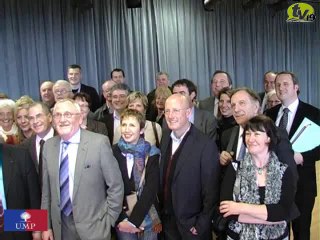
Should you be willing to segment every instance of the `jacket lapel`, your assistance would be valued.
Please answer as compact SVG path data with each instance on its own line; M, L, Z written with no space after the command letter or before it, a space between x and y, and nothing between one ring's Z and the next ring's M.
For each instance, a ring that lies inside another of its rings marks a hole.
M13 170L14 172L15 166L15 160L8 149L5 149L4 145L0 146L3 150L3 164L2 168L3 175L4 189L6 196L8 193L9 187L11 183L12 179L12 178L14 175Z
M80 142L78 148L75 170L74 175L74 182L73 195L73 199L75 198L77 191L78 190L82 172L85 167L85 162L87 154L89 140L86 134L86 131L82 130L81 131Z
M299 102L297 110L293 120L291 128L289 134L289 139L291 139L294 134L303 120L304 119L303 108L303 104L299 99Z

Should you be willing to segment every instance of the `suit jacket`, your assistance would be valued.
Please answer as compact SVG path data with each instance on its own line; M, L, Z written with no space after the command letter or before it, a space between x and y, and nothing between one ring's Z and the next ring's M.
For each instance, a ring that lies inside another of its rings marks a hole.
M219 199L219 177L220 171L218 157L218 151L215 142L205 135L191 124L190 132L182 148L179 156L176 160L176 165L172 180L171 189L173 210L178 223L187 233L194 225L200 236L211 230L211 222L213 210ZM162 201L163 191L163 177L166 154L170 145L170 132L166 131L163 136L161 146L160 177L161 189L160 198Z
M81 239L110 239L110 227L114 224L118 217L122 207L123 193L123 183L118 163L114 157L107 137L99 134L84 130L81 130L80 141L78 148L74 177L74 185L72 198L73 216L76 229ZM46 141L44 145L43 160L44 160L43 169L43 179L42 198L41 209L48 209L49 219L49 229L52 229L56 240L61 239L61 213L60 206L59 165L60 143L61 139L58 135Z
M87 121L87 126L86 130L101 134L106 135L104 136L108 136L108 131L105 124L101 122L91 119L88 118Z
M94 88L90 86L84 85L86 84L81 84L80 88L80 92L82 92L86 93L90 96L91 100L91 105L90 109L93 113L94 112L101 106L100 101L99 95L98 94L95 88Z
M157 197L159 186L159 155L156 155L149 157L145 173L145 183L141 194L129 218L124 211L119 215L118 223L126 218L132 223L136 226L139 227L150 209L151 205L158 206ZM129 179L127 167L127 162L126 157L122 154L120 149L117 144L113 146L113 153L119 164L120 169L124 183L124 194L125 196L129 195L136 190L132 184L133 178L133 174L131 175L131 179ZM127 205L125 197L123 201L125 206Z
M306 152L301 153L304 160L303 165L298 165L299 180L298 183L298 190L308 191L312 193L316 196L317 195L316 178L315 161L320 160L320 146ZM311 105L299 100L299 104L289 133L289 139L291 139L294 134L297 130L304 118L306 117L320 126L320 110L317 108ZM281 104L266 111L266 115L275 121L276 121L280 107L281 109Z
M211 96L203 100L199 101L199 109L206 110L210 112L214 112L214 107L215 97L213 96Z
M29 154L27 150L19 146L15 146L3 144L0 144L0 147L3 148L3 176L4 188L7 206L7 209L40 209L40 188L37 174ZM5 240L25 240L32 239L30 233L26 232L5 232L0 235L0 239Z
M193 123L196 128L205 134L213 140L215 140L217 136L217 123L215 118L210 112L199 109L196 107L194 107L194 123ZM162 125L163 129L168 129L168 126L165 118L164 117Z

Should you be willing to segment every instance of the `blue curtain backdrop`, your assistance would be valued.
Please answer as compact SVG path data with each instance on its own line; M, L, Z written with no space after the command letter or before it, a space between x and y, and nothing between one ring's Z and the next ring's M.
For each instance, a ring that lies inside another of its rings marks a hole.
M83 13L71 7L71 0L0 0L0 91L5 92L14 99L26 93L37 99L39 95L38 91L40 82L47 79L54 80L66 78L66 67L70 64L77 63L83 67L83 82L93 86L100 90L101 83L109 77L110 71L117 66L125 70L127 82L132 89L148 92L155 87L155 73L161 70L169 73L171 82L180 78L189 78L198 85L200 100L210 94L209 83L212 73L217 69L227 70L233 78L235 86L248 86L258 91L263 91L262 77L264 72L271 69L276 71L289 70L296 73L300 81L301 99L320 107L320 49L320 17L319 4L313 4L318 18L312 23L286 23L286 10L274 15L266 6L244 11L239 0L227 0L220 2L212 12L204 11L202 0L142 0L142 9L128 9L124 0L93 0L94 7Z

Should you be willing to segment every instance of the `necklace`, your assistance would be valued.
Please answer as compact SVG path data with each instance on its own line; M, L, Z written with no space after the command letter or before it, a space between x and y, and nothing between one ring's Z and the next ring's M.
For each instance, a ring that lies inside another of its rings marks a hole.
M254 164L255 167L259 175L262 175L264 169L266 169L268 165L268 161L264 166L260 167L258 167Z

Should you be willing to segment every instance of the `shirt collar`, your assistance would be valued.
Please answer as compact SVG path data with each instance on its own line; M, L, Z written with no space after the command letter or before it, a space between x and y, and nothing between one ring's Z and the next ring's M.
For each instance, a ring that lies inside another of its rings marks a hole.
M191 127L191 123L190 125L180 138L177 138L174 133L173 130L170 135L172 139L172 141L180 143L182 141L186 134L190 129Z
M299 99L298 98L289 105L287 107L283 105L281 106L281 110L283 113L284 108L288 108L291 113L295 113L298 107L299 103Z
M39 143L40 141L40 140L44 139L42 140L46 141L54 136L54 130L51 126L50 129L48 133L42 138L40 136L36 135L36 142Z
M79 128L77 132L68 140L66 141L70 143L78 144L80 143L81 129ZM61 141L61 143L66 142L65 140L61 139L60 143Z

